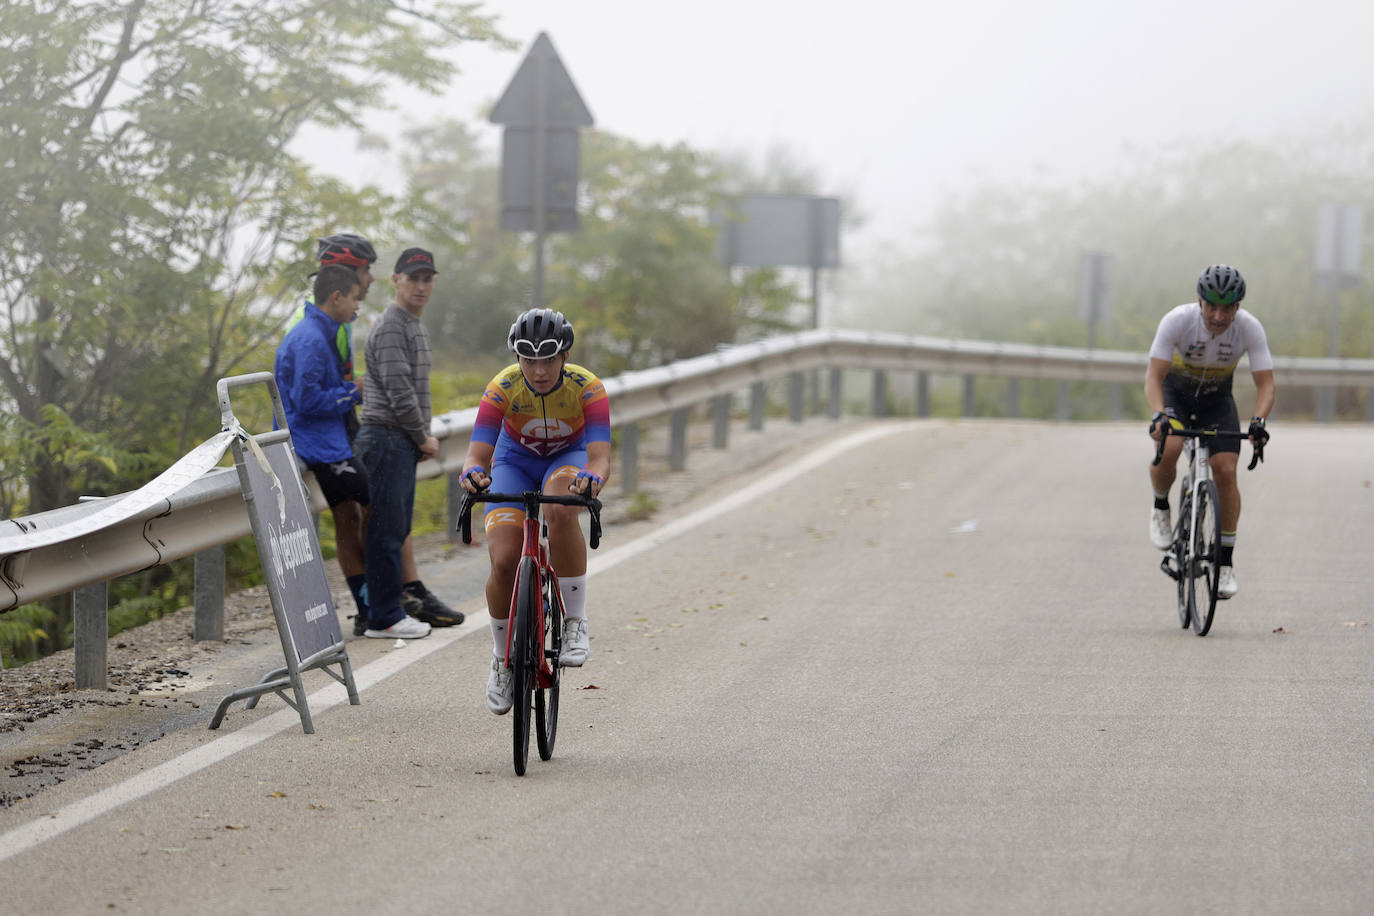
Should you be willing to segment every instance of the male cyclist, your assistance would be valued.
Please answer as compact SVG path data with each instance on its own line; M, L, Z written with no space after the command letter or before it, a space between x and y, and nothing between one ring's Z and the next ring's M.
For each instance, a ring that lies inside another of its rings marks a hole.
M586 369L567 361L574 339L573 325L558 311L534 308L521 314L510 328L507 344L518 361L495 376L487 386L479 406L461 480L464 490L516 493L539 488L547 495L566 493L598 495L610 472L610 424L608 400L603 382ZM487 705L497 716L508 712L513 702L511 671L504 664L511 597L523 540L523 509L518 503L487 504L485 522L491 566L486 592L494 650L487 687ZM557 573L566 615L559 663L568 667L582 666L589 655L589 640L586 613L586 546L578 521L579 507L548 505L544 516L548 524L550 561Z
M1204 268L1197 282L1198 301L1186 303L1171 310L1162 318L1149 353L1144 395L1153 413L1148 431L1156 442L1163 436L1162 424L1240 431L1231 383L1240 356L1248 352L1250 369L1257 389L1254 415L1249 422L1248 435L1253 446L1262 446L1269 437L1264 424L1275 403L1273 363L1261 322L1239 304L1246 295L1246 283L1238 270L1222 263ZM1240 439L1218 439L1210 444L1212 475L1219 493L1221 533L1218 598L1231 598L1239 591L1232 560L1241 505L1237 474ZM1174 482L1183 440L1167 439L1162 460L1149 470L1155 498L1150 521L1150 540L1157 549L1168 550L1173 538L1168 494Z

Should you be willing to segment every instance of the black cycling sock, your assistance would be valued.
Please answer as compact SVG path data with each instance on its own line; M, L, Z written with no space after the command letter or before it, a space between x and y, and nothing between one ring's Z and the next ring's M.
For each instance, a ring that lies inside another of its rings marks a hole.
M1170 504L1167 495L1163 497L1156 497L1154 500L1154 509L1168 510L1170 508Z
M1218 566L1233 566L1233 557L1234 545L1228 545L1222 544L1218 546L1218 553L1217 560Z

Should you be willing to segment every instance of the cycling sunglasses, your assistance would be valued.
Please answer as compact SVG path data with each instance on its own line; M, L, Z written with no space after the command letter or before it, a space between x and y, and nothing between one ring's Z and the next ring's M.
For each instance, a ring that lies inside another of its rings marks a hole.
M560 352L561 342L555 339L548 339L536 342L525 339L516 339L513 346L514 351L518 356L529 359L546 359L555 356Z

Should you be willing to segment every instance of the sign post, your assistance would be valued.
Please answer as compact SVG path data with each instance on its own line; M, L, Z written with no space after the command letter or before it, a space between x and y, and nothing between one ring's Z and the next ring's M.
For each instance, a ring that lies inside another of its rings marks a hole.
M1335 358L1339 355L1340 293L1358 282L1363 230L1363 209L1358 205L1325 205L1318 207L1314 261L1316 283L1328 300L1329 319L1328 334L1328 357ZM1318 421L1329 422L1335 417L1335 388L1323 387L1316 391L1316 413Z
M576 231L578 224L576 207L580 162L580 128L593 126L593 119L547 34L540 33L488 118L491 122L503 125L501 187L501 228L510 231L531 231L535 234L533 307L543 307L544 238L551 231Z
M301 673L318 667L345 685L352 706L360 702L325 571L313 520L274 376L268 372L219 379L217 390L224 428L240 433L232 442L233 454L287 664L266 674L257 685L235 691L221 701L208 728L217 730L229 706L242 698L251 710L263 693L274 692L299 713L305 734L314 733ZM229 389L259 383L269 385L277 429L256 436L243 432L230 404Z

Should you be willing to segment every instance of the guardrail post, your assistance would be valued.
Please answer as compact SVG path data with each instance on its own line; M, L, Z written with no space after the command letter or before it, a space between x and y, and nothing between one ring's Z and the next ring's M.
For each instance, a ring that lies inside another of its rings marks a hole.
M194 606L193 641L211 640L224 641L224 600L226 584L226 549L223 544L196 553L194 559Z
M917 416L922 418L931 416L929 372L919 370L916 375Z
M1007 392L1006 411L1007 418L1017 419L1021 417L1020 408L1020 402L1019 379L1014 377L1008 378Z
M1366 417L1369 422L1374 422L1374 388L1366 389Z
M671 471L681 471L685 469L686 463L686 445L689 408L678 408L670 414L670 432L669 465Z
M828 417L837 421L842 416L843 384L843 371L838 368L832 368L829 373Z
M76 589L73 594L73 605L75 672L75 689L105 689L107 685L108 609L108 583L102 582Z
M1056 419L1062 421L1067 421L1070 417L1071 412L1070 408L1069 383L1063 379L1057 382L1056 413Z
M872 409L872 413L875 418L887 417L887 373L883 370L879 369L873 371Z
M800 372L794 372L789 375L789 418L794 423L800 423L804 421L805 395L805 374Z
M732 396L728 394L723 394L715 397L712 404L713 424L713 432L712 445L714 449L723 450L728 448L729 425L732 402Z
M1112 382L1109 388L1109 419L1115 421L1121 419L1122 413L1122 393L1120 383Z
M621 489L624 494L631 495L638 491L638 473L640 428L638 423L631 423L619 426L620 434L619 450L621 454Z
M976 417L975 378L972 374L964 374L962 384L963 396L962 415L965 417Z
M755 382L750 385L750 402L748 428L752 431L763 430L766 405L766 385L762 382Z

